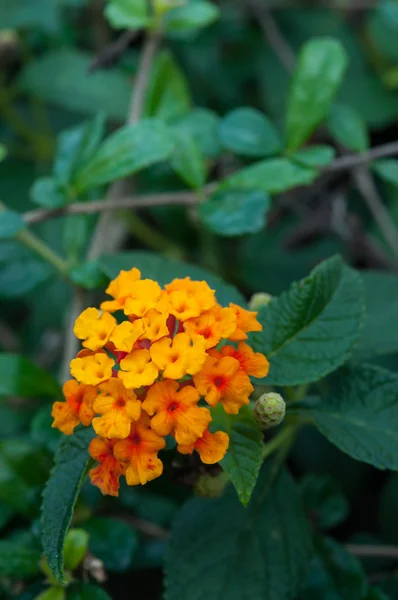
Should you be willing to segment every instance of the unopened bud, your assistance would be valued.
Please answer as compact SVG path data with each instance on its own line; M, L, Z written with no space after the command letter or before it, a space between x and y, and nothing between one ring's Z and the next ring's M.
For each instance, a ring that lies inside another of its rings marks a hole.
M279 425L283 420L285 416L285 411L286 407L285 402L280 394L271 392L262 395L257 401L254 408L254 415L256 420L260 425L262 429L268 429Z
M209 474L201 475L197 481L194 490L197 495L202 497L213 498L217 498L221 496L227 484L229 479L227 474L222 471L219 475L213 476Z
M272 299L272 295L269 294L264 292L260 292L262 293L257 293L252 296L249 302L249 309L253 311L258 311L260 308L265 307L269 305Z

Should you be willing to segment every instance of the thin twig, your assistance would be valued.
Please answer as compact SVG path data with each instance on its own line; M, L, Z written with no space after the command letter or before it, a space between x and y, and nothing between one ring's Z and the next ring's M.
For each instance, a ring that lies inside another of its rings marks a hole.
M380 557L387 558L398 559L398 546L382 545L371 545L351 544L347 544L345 547L348 551L356 556L361 557Z
M131 31L129 30L123 33L117 40L108 45L100 51L98 55L94 58L89 67L89 72L92 73L100 69L108 69L115 65L122 55L127 49L132 41L138 36L138 30Z
M341 156L337 158L328 166L324 168L324 172L332 172L350 169L374 160L380 158L392 156L398 154L398 141L394 141L371 149L369 151L357 154Z

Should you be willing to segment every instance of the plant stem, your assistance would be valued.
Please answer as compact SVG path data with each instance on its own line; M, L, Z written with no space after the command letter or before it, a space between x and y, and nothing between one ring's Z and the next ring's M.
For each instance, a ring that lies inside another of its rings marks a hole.
M290 425L288 426L284 426L282 430L273 438L266 444L263 453L263 460L265 460L278 449L285 446L290 449L291 444L295 437L298 429L296 425Z

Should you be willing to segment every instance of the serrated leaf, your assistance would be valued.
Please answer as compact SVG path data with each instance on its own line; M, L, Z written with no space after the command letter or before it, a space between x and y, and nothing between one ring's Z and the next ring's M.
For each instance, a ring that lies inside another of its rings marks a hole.
M40 552L38 551L27 548L23 545L17 542L12 541L0 540L0 577L9 577L15 579L21 579L33 577L40 572L39 566L40 556Z
M270 206L270 199L268 195L261 191L251 190L225 190L217 193L210 197L206 202L202 202L199 206L199 215L202 222L206 228L220 236L234 236L257 232L264 228L266 215Z
M133 2L130 0L109 0L105 10L105 15L114 29L138 29L146 27L150 22L147 0L134 0Z
M308 525L302 511L294 482L286 472L282 472L268 494L270 474L266 466L261 473L251 501L247 508L242 507L232 489L217 500L191 499L185 504L178 514L174 524L166 559L166 584L168 600L188 599L203 600L238 600L267 598L267 600L287 600L294 597L306 573L311 553L311 546Z
M151 165L167 159L173 150L173 145L170 132L164 123L155 119L145 119L134 125L127 125L121 128L115 133L107 138L91 159L77 172L75 185L77 190L81 192L131 175Z
M292 82L289 95L286 117L286 127L287 149L296 150L307 140L310 135L326 116L330 106L341 84L347 65L347 56L342 45L337 39L325 38L313 38L306 43L300 53L296 70Z
M199 146L192 136L186 133L175 131L173 132L174 144L174 148L170 159L171 165L174 170L186 184L195 189L199 189L203 187L206 181L207 173L206 164Z
M327 121L327 125L330 133L335 139L347 148L356 152L364 152L369 146L369 137L367 128L365 123L361 116L355 109L348 105L340 103L336 103L332 108Z
M231 302L236 303L242 306L246 304L245 300L238 290L231 285L223 281L218 277L210 272L202 268L172 259L164 258L153 253L142 251L137 251L133 252L123 252L101 257L99 260L104 272L108 277L113 278L117 276L121 270L129 270L133 267L138 268L141 272L143 278L150 278L156 280L161 285L165 285L175 278L184 278L188 276L193 280L205 280L209 284L211 288L216 290L216 296L219 303L225 306Z
M300 491L304 506L311 519L320 529L328 529L338 525L347 518L350 509L349 504L343 494L338 482L329 475L319 476L312 474L307 474L300 482Z
M332 443L357 460L368 463L379 469L398 470L398 439L396 433L398 425L398 375L385 369L369 365L362 365L343 370L328 397L313 401L304 406L301 412L312 418L317 427Z
M60 395L60 388L58 384L49 373L23 356L16 354L0 353L0 396L16 396L35 397L46 396L55 397Z
M363 318L364 308L363 293L360 276L352 269L344 265L340 257L336 256L323 262L315 268L307 278L292 284L291 288L259 312L259 319L263 327L263 331L251 335L251 344L255 350L264 353L270 361L270 371L266 381L268 385L295 385L315 381L336 369L347 360L358 338Z
M243 107L230 112L220 123L219 132L221 142L225 148L233 152L246 156L255 157L270 156L278 153L282 148L282 143L279 135L273 124L266 115L255 109Z
M245 507L248 503L255 486L262 462L262 455L264 447L263 440L263 434L254 418L252 410L246 406L242 407L238 415L227 415L221 406L217 406L212 412L212 431L222 430L226 432L230 437L229 447L226 455L220 463L223 469L229 476L237 492L239 499Z
M169 10L166 14L164 20L164 26L166 33L173 34L184 35L191 34L202 28L206 27L218 19L220 12L219 8L214 4L206 0L197 0Z
M89 443L94 436L94 432L91 428L78 431L61 441L55 456L55 464L43 494L42 515L42 540L44 553L53 574L59 581L64 582L63 550L65 537L72 517L75 504L82 485L93 462L87 451Z
M220 188L260 190L267 193L276 194L286 191L291 188L312 183L317 176L317 171L313 169L299 165L292 161L286 158L274 158L261 161L242 169L224 180Z
M363 600L366 596L368 585L367 586L366 576L358 559L348 552L339 544L330 538L318 536L316 536L314 543L315 555L310 570L307 587L303 591L303 597L307 600L318 600L326 597L335 600Z
M20 232L25 228L25 223L22 217L17 212L10 210L0 210L0 240L12 239Z
M372 168L377 174L383 180L396 186L398 186L398 160L393 158L387 158L383 159L380 159L372 163Z
M291 155L291 159L304 166L308 167L319 168L329 165L333 160L336 153L333 147L325 145L314 145L299 150Z

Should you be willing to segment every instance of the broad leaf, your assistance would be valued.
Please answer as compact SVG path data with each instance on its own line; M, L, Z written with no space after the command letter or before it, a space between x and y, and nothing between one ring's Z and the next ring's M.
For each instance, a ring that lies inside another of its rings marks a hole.
M55 397L60 395L60 389L58 384L49 373L39 367L23 356L15 354L0 353L0 396L18 396L35 397L46 396Z
M0 540L0 578L9 577L18 580L35 576L40 573L39 565L40 557L40 553L39 551L27 548L22 544L12 541Z
M398 470L398 438L397 434L398 422L398 375L382 368L369 365L363 365L343 370L327 398L315 399L304 404L301 412L312 419L322 434L343 451L357 460L368 463L379 469Z
M175 260L162 257L153 253L142 251L137 251L133 252L123 252L102 257L100 263L106 275L112 278L116 277L121 270L129 270L136 266L141 272L143 278L150 278L156 280L161 285L165 285L175 278L184 278L188 276L193 280L205 280L212 288L216 290L216 296L219 303L223 305L227 305L231 302L236 303L242 306L246 304L245 300L237 289L223 281L215 275L199 267L195 266Z
M235 236L247 233L254 233L259 231L264 228L266 215L270 205L270 199L268 195L262 191L236 190L228 190L220 191L212 196L205 202L199 204L199 214L202 222L207 229L221 236Z
M291 155L291 159L304 166L316 168L324 167L331 163L335 156L335 150L333 147L325 145L315 145L313 146L309 146L297 151Z
M252 410L246 406L242 407L238 415L229 415L219 406L212 411L212 422L211 426L213 431L221 430L226 432L230 438L229 448L226 455L220 464L229 476L238 494L240 500L244 506L248 504L258 476L262 462L262 455L264 447L263 440L263 435L254 418Z
M369 146L369 136L365 122L355 109L346 104L336 103L332 108L328 118L327 125L332 136L340 143L347 148L356 152L364 152Z
M146 119L134 125L126 125L106 139L94 156L80 169L76 177L76 189L80 192L129 176L153 164L166 160L173 150L173 145L169 129L160 121L153 119Z
M55 458L55 464L43 494L42 515L42 540L44 553L53 574L59 581L64 582L63 550L65 537L72 518L74 508L80 489L93 462L87 451L89 443L94 436L93 429L83 429L64 439L59 446Z
M164 25L166 32L172 34L185 35L194 33L198 30L207 26L214 22L219 17L220 11L218 7L210 1L204 0L196 0L177 7L170 10L165 14Z
M17 212L10 210L0 210L0 240L11 239L17 236L17 234L25 228L25 224L23 219Z
M238 108L227 115L220 123L219 129L220 139L225 148L237 154L253 157L260 157L273 155L278 153L282 149L282 145L280 137L272 122L266 116L256 109L250 108Z
M331 38L314 38L307 42L301 50L296 69L291 86L288 102L286 118L286 128L287 148L294 151L303 144L314 130L323 120L326 116L330 106L341 84L347 64L347 57L344 49L340 42Z
M206 181L207 173L206 165L204 157L199 146L192 136L186 133L180 132L178 130L173 133L174 143L174 148L171 157L171 165L174 170L186 184L195 189L199 189L203 187Z
M336 369L347 360L358 337L363 317L364 309L363 293L360 277L354 270L345 266L338 256L323 262L312 271L310 276L299 282L293 283L290 289L259 312L259 319L263 326L262 332L252 334L251 342L255 350L264 353L270 361L270 372L266 380L267 384L282 385L295 385L315 381Z
M328 475L320 476L312 474L307 474L300 483L300 491L304 506L311 520L315 522L318 527L322 529L327 529L332 528L338 525L347 518L350 508L348 502L344 496L337 481Z
M267 598L267 600L288 600L295 596L305 577L311 553L311 546L308 525L302 511L294 483L287 473L283 472L270 490L270 472L266 466L262 471L250 504L246 509L240 505L234 491L230 490L222 497L216 500L192 499L185 504L177 516L173 528L166 560L166 584L168 600L188 599L197 600L238 600Z
M267 159L242 169L229 177L222 184L221 189L225 188L259 190L272 194L277 194L286 191L291 188L312 183L315 179L317 175L316 170L301 166L286 158L277 158L273 159Z
M112 27L116 29L138 29L146 27L150 22L147 0L134 0L133 2L130 0L109 0L105 10L105 14Z
M374 162L372 166L373 169L377 174L380 178L398 187L398 160L393 158L386 158L384 159L380 159Z

